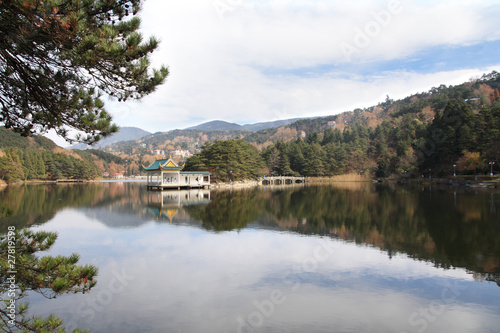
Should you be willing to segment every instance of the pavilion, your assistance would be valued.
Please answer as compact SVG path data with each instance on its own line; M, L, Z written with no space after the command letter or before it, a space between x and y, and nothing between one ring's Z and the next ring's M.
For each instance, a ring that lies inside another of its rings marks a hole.
M210 187L210 172L197 171L193 172L181 171L185 165L179 166L174 162L171 156L167 159L162 159L154 161L150 166L146 167L143 164L143 168L147 175L147 185L148 189L153 190L173 189Z

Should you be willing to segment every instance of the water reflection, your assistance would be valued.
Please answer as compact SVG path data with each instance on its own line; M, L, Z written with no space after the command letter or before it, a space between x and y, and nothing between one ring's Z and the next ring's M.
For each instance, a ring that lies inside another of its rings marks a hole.
M406 188L357 183L344 183L334 187L308 187L274 190L269 188L234 191L192 191L148 192L143 184L125 183L104 183L100 184L10 187L0 192L0 228L29 226L60 233L50 255L80 253L82 263L92 263L99 267L98 284L91 293L83 295L66 295L50 302L37 295L29 296L33 314L44 316L55 313L64 318L69 327L87 328L94 332L394 332L493 332L500 325L499 284L500 232L499 218L500 192L429 188Z
M171 224L174 217L181 211L185 213L183 207L190 205L205 205L210 203L210 190L206 189L192 189L188 190L175 190L151 192L148 195L148 201L145 207L149 212L155 216L157 221L162 220L166 220L168 219Z
M345 183L335 187L311 187L275 190L257 188L237 191L226 191L190 190L155 192L147 191L143 184L129 183L95 183L82 185L58 185L10 187L0 192L1 232L5 232L7 225L13 225L17 228L45 223L53 218L56 213L65 208L76 208L111 228L136 228L153 220L181 224L188 224L217 232L243 229L248 227L290 231L302 234L313 234L324 235L361 244L368 244L386 251L390 257L395 253L404 253L413 258L430 261L442 268L462 267L476 274L477 278L500 282L500 218L499 214L500 196L499 192L428 188L413 189L358 183Z

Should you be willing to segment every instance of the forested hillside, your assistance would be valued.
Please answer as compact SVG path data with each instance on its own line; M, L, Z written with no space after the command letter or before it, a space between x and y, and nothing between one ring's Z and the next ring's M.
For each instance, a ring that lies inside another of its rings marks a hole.
M188 130L176 130L150 135L134 141L120 142L107 147L105 152L101 150L68 151L58 147L51 141L41 136L23 138L4 128L0 128L0 180L25 179L93 178L104 172L112 173L125 172L131 175L140 173L143 165L149 165L159 152L167 155L174 151L189 151L196 154L186 161L186 170L208 170L214 173L213 179L223 181L244 179L273 174L283 175L328 176L350 173L362 174L377 177L405 177L450 176L455 172L462 175L488 173L492 170L498 172L500 161L500 73L494 72L457 86L442 86L395 101L388 96L385 101L375 106L325 117L301 119L285 126L260 130L255 132L238 130L216 131L194 129Z
M52 141L42 136L35 136L27 138L21 136L4 127L0 127L0 180L8 182L14 182L18 180L32 180L36 179L43 180L72 179L94 179L101 176L102 172L111 167L118 169L123 169L124 161L120 158L105 152L97 150L75 151L67 150L59 147Z
M424 93L416 94L395 102L388 97L386 101L368 109L360 109L334 116L300 120L286 127L256 132L247 136L243 139L261 149L261 156L267 167L266 174L317 176L328 176L348 173L367 174L377 177L388 177L392 175L399 177L441 176L452 175L454 171L460 174L484 174L491 170L491 161L497 167L500 162L500 73L493 72L478 79L456 86L441 86ZM206 153L202 152L191 159L197 160ZM302 130L305 138L299 137ZM188 160L188 165L196 164Z
M213 142L217 140L226 140L242 138L251 132L239 130L209 130L190 129L186 130L174 130L166 132L156 133L137 140L116 143L111 145L104 150L117 152L129 155L139 155L146 154L152 150L164 150L168 151L179 150L189 150L193 152L197 151L206 141Z

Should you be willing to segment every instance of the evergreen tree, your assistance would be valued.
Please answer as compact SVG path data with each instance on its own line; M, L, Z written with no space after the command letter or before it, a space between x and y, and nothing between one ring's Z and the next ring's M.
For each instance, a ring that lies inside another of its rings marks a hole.
M279 165L279 174L287 176L294 175L299 175L291 169L290 164L290 162L288 156L285 152L284 152L280 154Z
M390 174L390 166L389 157L386 155L380 158L377 164L377 168L375 174L376 177L380 177L384 178L389 176Z
M345 171L347 156L346 150L344 149L342 145L329 144L324 147L325 155L326 155L325 160L325 175L336 175L344 173Z
M23 154L23 158L22 163L25 179L34 179L36 176L33 164L31 152L29 151L24 151Z
M312 144L306 146L304 153L305 162L304 163L304 167L303 171L305 176L323 176L325 168L323 163L324 157L324 152L322 148L319 144Z
M88 134L85 138L77 135L76 140L91 143L118 130L117 126L111 123L111 116L105 111L101 96L108 95L123 101L130 99L139 99L155 90L157 86L163 83L168 74L166 66L150 71L149 56L158 46L158 42L154 37L144 42L139 30L140 20L137 16L143 0L111 0L107 1L87 0L12 0L0 2L0 101L0 121L7 127L26 136L35 133L52 129L68 140L68 127L82 131Z
M257 178L263 175L264 171L264 163L260 154L256 148L250 144L242 140L228 140L226 141L216 141L212 144L208 144L204 145L201 152L188 159L184 167L184 171L206 171L205 166L212 172L214 179L218 181L240 180Z
M27 312L28 304L21 301L32 291L39 293L48 298L53 298L66 293L83 293L89 291L96 283L97 267L90 265L77 265L80 255L74 254L68 257L62 256L39 256L37 252L49 250L56 240L56 233L39 231L35 232L27 229L19 231L13 227L9 227L8 232L0 237L0 278L2 282L0 286L0 331L5 332L21 331L26 332L67 332L62 328L63 323L62 319L52 315L46 318L29 316ZM13 293L10 289L9 279L12 275L11 271L15 271L15 282L19 291ZM11 315L9 307L13 301L19 306L15 318Z
M464 125L460 127L457 131L456 144L456 149L460 152L464 151L465 150L475 150L475 139L469 127L465 123Z
M305 162L305 159L303 153L303 148L305 144L301 139L297 139L297 140L293 142L290 144L289 153L290 168L296 173L300 175L303 175L303 170Z
M325 130L321 144L323 146L327 145L327 144L335 142L335 136L334 132L331 128L327 128L329 129Z
M319 136L317 132L314 132L307 135L306 140L307 143L310 144L319 143Z
M344 142L343 141L343 137L342 133L339 129L335 129L333 132L334 135L333 142L338 143Z
M41 154L36 154L35 166L36 174L36 178L41 179L45 177L46 168L42 158Z
M9 182L14 182L20 179L24 179L24 175L19 157L14 151L15 150L11 149L7 150L5 156L0 157L0 179Z
M207 168L206 160L202 154L195 154L186 161L184 168L186 170L206 170Z

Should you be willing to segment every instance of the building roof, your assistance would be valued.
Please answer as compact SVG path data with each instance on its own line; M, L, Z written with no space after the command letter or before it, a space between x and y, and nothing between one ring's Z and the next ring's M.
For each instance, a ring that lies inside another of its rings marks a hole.
M170 156L169 159L163 159L155 160L150 166L146 167L142 165L145 171L179 171L183 169L184 165L180 166L177 165ZM206 171L183 171L179 174L186 175L211 175L211 173Z
M183 175L211 175L211 173L207 171L181 171L180 174Z
M177 165L170 156L169 159L163 159L155 160L150 166L146 167L142 165L145 171L180 171L184 166L185 165L179 166Z

